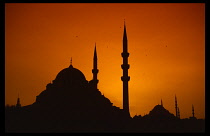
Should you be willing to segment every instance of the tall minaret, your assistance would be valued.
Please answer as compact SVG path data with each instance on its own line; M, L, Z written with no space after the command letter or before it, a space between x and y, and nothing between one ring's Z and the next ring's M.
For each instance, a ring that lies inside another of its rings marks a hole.
M180 120L180 113L179 106L177 110L179 111L177 111L178 113L178 117Z
M97 57L96 46L96 42L95 45L94 53L93 62L93 67L92 71L93 75L93 80L92 80L94 85L94 89L98 89L97 86L98 82L97 75L99 70L97 68Z
M194 115L194 106L192 104L192 117L196 117Z
M126 114L130 116L129 109L129 103L128 88L128 82L130 79L130 77L128 75L128 71L129 67L128 60L129 55L127 45L127 40L126 27L124 22L124 27L123 42L123 52L121 54L123 58L123 65L122 63L121 67L123 70L123 77L122 75L121 79L123 82L123 110L124 110Z
M19 95L18 93L18 97L16 105L17 108L21 107Z
M177 99L175 94L175 105L176 117L178 117L178 112Z

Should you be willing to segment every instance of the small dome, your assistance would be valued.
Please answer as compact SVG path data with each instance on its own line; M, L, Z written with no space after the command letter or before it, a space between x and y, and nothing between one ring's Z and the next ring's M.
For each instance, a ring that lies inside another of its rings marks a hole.
M75 68L71 65L69 67L62 70L58 73L55 79L55 82L59 83L57 82L67 85L72 85L70 86L74 85L73 86L77 85L81 85L81 86L85 84L86 82L87 84L87 81L83 73L79 70Z

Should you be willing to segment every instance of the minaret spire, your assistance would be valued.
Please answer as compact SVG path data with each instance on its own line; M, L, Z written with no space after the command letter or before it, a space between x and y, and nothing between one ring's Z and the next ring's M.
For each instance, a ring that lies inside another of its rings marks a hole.
M18 97L16 105L17 108L21 107L19 95L19 94L18 92Z
M69 68L73 68L72 63L72 58L71 56L70 64Z
M94 65L93 63L95 69L96 67L97 69L97 55L96 48L96 44L95 42L94 55Z
M94 88L97 89L98 79L97 80L97 75L99 70L97 68L97 57L96 46L96 42L95 44L94 52L93 63L93 70L92 68L93 78Z
M129 67L128 60L129 55L127 45L127 36L125 22L124 20L124 26L123 41L123 52L121 54L123 58L123 65L122 63L121 67L123 70L123 77L122 75L121 79L123 82L123 110L124 110L126 114L130 116L129 109L129 103L128 88L128 82L130 79L130 77L128 75L128 71Z
M178 112L177 99L175 94L175 105L176 117L178 117Z
M180 120L180 113L179 106L177 110L179 111L177 111L178 113L178 117Z
M194 114L194 106L192 104L192 117L194 118L195 117Z
M123 40L123 53L124 51L127 52L127 34L126 30L125 19L124 21L124 27ZM128 54L128 56L129 56L129 55Z
M163 103L161 98L161 106L163 106Z

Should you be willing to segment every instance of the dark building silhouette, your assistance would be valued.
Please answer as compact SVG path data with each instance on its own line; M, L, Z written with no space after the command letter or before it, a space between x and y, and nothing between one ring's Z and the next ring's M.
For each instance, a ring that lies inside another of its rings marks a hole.
M135 115L133 118L132 123L132 128L130 128L131 132L148 133L168 133L166 132L171 133L176 133L203 132L205 131L205 121L200 119L199 120L194 118L190 117L190 119L180 119L163 107L163 105L157 105L149 112L150 113L143 116L139 115Z
M128 44L127 38L126 27L124 23L124 27L123 42L123 51L121 55L122 55L123 59L123 65L122 63L121 67L123 70L123 77L122 75L121 79L123 82L123 109L125 112L126 115L127 113L130 117L129 108L129 101L128 86L128 82L130 79L130 77L128 75L128 70L130 66L128 63L128 59L129 55L128 51L128 47L127 42Z
M109 99L102 95L97 86L98 82L97 75L98 71L97 66L97 58L96 45L95 45L93 61L93 78L91 81L87 81L83 73L79 70L73 67L71 58L69 67L65 68L58 73L56 77L52 82L47 84L46 89L39 94L36 98L36 101L30 105L24 106L19 110L14 109L15 112L12 112L11 109L5 109L7 114L5 120L6 127L6 131L11 132L113 132L121 130L126 130L124 125L123 120L129 118L119 107L113 106ZM16 107L20 107L20 101L18 96L18 99ZM21 125L16 124L18 121Z
M149 114L144 117L150 119L155 120L169 120L176 119L176 117L171 113L162 106L164 105L156 105L149 113Z
M97 86L99 81L97 75L99 71L97 65L98 58L97 57L96 45L95 45L93 57L93 67L92 71L93 77L92 81L87 81L83 73L72 65L72 57L70 61L70 65L59 72L53 81L47 84L45 89L37 96L35 101L33 104L21 107L19 95L17 100L17 104L13 106L5 106L5 132L25 132L40 133L54 132L58 133L73 132L204 132L204 120L199 120L194 117L194 105L192 108L193 117L189 119L181 120L176 95L175 98L176 117L174 115L164 108L162 100L160 105L156 105L149 113L143 116L137 115L132 118L130 117L129 108L128 82L130 79L128 72L129 67L128 60L129 55L128 51L126 27L124 23L123 44L123 51L121 54L123 58L123 63L121 66L123 70L123 75L121 79L123 82L123 110L113 105L110 100L103 95L101 93Z

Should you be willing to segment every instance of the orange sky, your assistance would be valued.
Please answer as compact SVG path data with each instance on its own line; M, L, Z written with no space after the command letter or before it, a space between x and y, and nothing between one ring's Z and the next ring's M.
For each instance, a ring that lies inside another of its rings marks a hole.
M130 65L129 74L131 78L129 82L129 94L130 110L131 116L148 114L155 105L159 104L162 97L164 107L175 115L175 106L174 97L176 93L180 110L180 118L187 118L192 115L191 108L193 103L195 110L195 116L198 118L205 118L205 4L199 3L194 4L174 3L170 3L166 4L158 3L109 4L90 4L54 3L35 3L31 4L17 3L7 3L5 6L5 104L15 104L19 93L22 105L28 105L33 103L37 95L43 91L48 83L53 80L60 71L70 65L70 58L73 57L73 66L83 72L89 82L92 78L92 65L95 41L97 46L98 64L99 71L98 76L99 81L98 88L116 106L122 108L122 80L121 82L122 70L121 68L122 60L121 54L122 50L122 42L124 19L126 20L126 24L128 41L128 51L130 54L128 61Z

